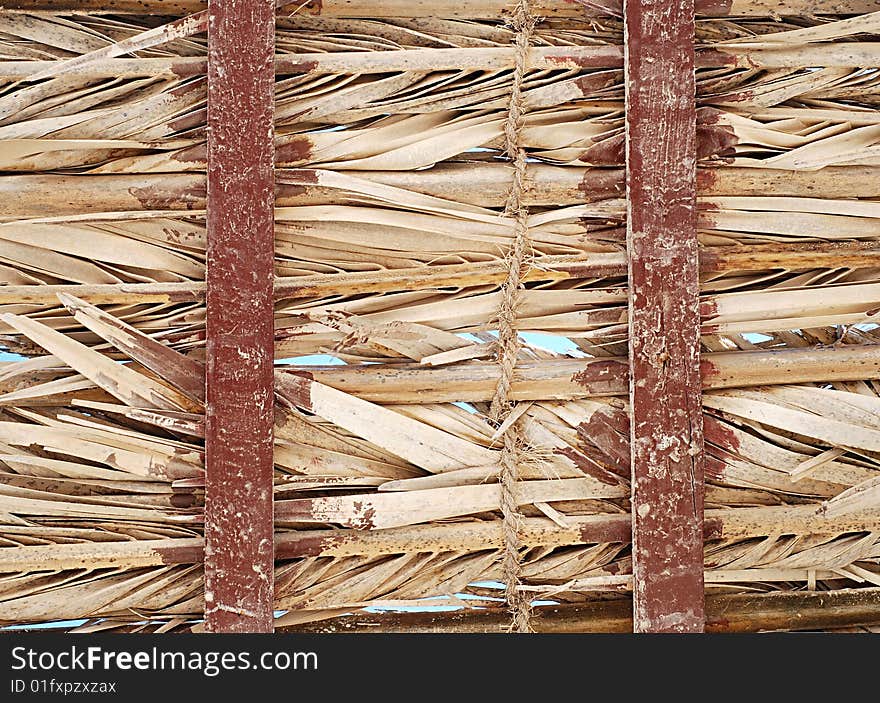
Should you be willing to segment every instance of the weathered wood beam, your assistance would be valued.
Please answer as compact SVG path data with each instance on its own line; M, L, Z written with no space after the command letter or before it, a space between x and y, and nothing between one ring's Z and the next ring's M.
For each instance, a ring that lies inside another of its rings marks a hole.
M422 72L460 70L502 71L514 68L515 49L506 47L428 49L410 49L370 52L337 52L275 55L275 73L280 75L338 73L376 74L389 72L418 71ZM120 58L98 59L69 69L68 73L87 80L113 77L129 79L151 77L188 78L207 73L207 59L200 57L172 57L168 58ZM594 68L616 68L622 65L623 50L621 46L603 46L536 47L530 52L530 68L534 70L572 70ZM60 61L0 61L0 80L26 80L60 65ZM713 54L710 64L715 65L723 59Z
M338 52L307 54L282 54L275 57L275 70L278 75L308 74L374 74L409 71L421 72L466 70L503 71L513 68L515 57L513 48L486 48L440 49L411 49L376 52ZM837 42L776 49L729 45L721 49L709 48L699 50L695 55L696 68L738 67L743 68L853 67L874 67L880 65L880 42ZM171 58L114 58L91 61L69 70L68 74L91 80L110 78L188 78L207 74L207 60L200 57L175 57ZM531 51L529 69L536 70L614 69L623 66L624 52L621 46L536 47ZM60 61L0 61L0 81L26 81L59 65Z
M484 362L476 361L463 364L431 368L417 364L370 365L361 369L351 366L287 366L278 368L311 378L324 384L368 401L386 404L465 402L485 402L490 400L497 377L497 368ZM880 344L813 348L722 352L703 355L701 366L703 388L707 390L784 384L870 380L880 378ZM606 359L560 359L521 363L513 383L513 397L518 400L563 400L607 396L621 396L627 393L627 359L611 357ZM16 362L0 362L1 366Z
M633 619L635 632L701 632L704 626L702 529L703 513L703 442L700 364L699 266L696 221L696 91L694 65L694 0L664 0L650 3L624 0L627 50L626 76L627 242L629 261L629 334L633 544Z
M206 181L203 173L173 173L169 174L81 175L0 175L0 219L49 217L108 212L165 212L198 215L205 207ZM880 198L880 167L849 166L845 167L827 167L818 171L797 171L755 168L707 168L698 170L698 194L709 200L714 196L766 196L815 197L818 192L825 198ZM358 172L359 179L486 207L503 207L509 175L502 164L446 164L415 172ZM525 197L528 205L572 205L622 197L624 192L624 173L622 169L563 167L533 164L528 167ZM280 207L316 204L350 204L346 191L322 185L322 170L318 169L279 170L285 181L276 187L276 205Z
M208 233L207 271L206 402L205 613L207 630L215 632L271 632L273 627L273 423L274 152L274 0L211 0L209 26L207 225Z
M792 631L833 631L839 629L880 625L880 588L861 588L824 591L790 591L756 594L713 594L706 597L706 631L714 633ZM279 628L278 632L301 633L420 633L431 634L504 633L508 631L509 619L502 610L462 610L453 612L367 613L360 611L341 617ZM632 631L632 606L630 598L623 598L560 606L540 606L535 610L533 624L537 632L550 634L605 633L626 633ZM140 623L114 628L114 632L153 632L160 626L168 633L166 618L157 618L148 624ZM191 624L181 623L169 631L176 633L199 631ZM23 629L32 632L45 632L39 624Z
M705 600L705 631L710 632L752 632L782 630L817 630L840 627L880 624L880 587L829 591L789 591L761 594L736 594L708 595ZM504 632L510 617L503 611L462 610L442 613L390 613L378 614L358 613L315 623L279 628L279 631L331 633L342 632L469 633ZM535 609L531 623L537 632L554 633L624 633L633 631L632 602L628 597L575 605L543 606Z
M491 400L498 373L491 363L471 362L447 367L427 367L416 364L352 366L300 367L293 372L309 376L321 383L372 402L393 404L459 402L486 402ZM701 363L702 387L707 390L767 385L876 379L880 374L880 345L848 345L837 348L818 348L724 352L703 355ZM518 401L586 398L600 396L626 395L628 388L628 363L624 357L592 360L567 359L520 363L512 385L511 397Z

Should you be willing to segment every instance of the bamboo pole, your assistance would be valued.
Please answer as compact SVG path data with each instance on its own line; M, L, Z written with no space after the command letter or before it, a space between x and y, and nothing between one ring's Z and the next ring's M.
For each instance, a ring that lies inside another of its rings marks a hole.
M490 399L498 371L489 363L475 361L464 364L432 368L418 364L373 364L365 366L294 366L278 367L296 375L310 377L323 384L370 402L396 404L483 402ZM702 365L702 387L707 390L802 383L873 380L880 376L880 345L863 344L829 347L727 352L704 354ZM625 395L628 366L625 358L604 358L600 359L557 359L522 363L513 384L513 397L519 400L564 400Z
M71 175L0 175L0 218L46 217L105 212L179 211L181 215L205 210L205 175L197 173L165 174ZM705 198L716 196L742 196L815 197L818 192L825 198L880 198L880 168L867 166L826 167L817 171L797 171L757 168L706 168L698 171L698 193ZM502 206L509 186L509 171L501 164L451 164L413 172L358 172L357 177L366 181L399 187L430 195L488 207ZM623 173L621 169L562 168L535 164L529 166L525 198L528 205L573 205L621 196L623 192ZM321 184L322 170L301 169L278 172L296 183L278 184L276 205L280 207L311 204L343 204L348 202L345 192Z
M508 193L510 176L509 167L504 164L484 163L467 164L441 163L429 169L413 171L360 171L357 176L369 181L469 204L487 207L504 207ZM562 206L623 196L623 170L614 168L598 169L553 166L535 163L528 165L523 193L524 201L529 206ZM298 204L331 204L339 202L338 192L305 183L299 186L299 192L295 195L279 190L279 197L295 198Z
M735 594L707 595L706 600L706 632L749 632L783 630L810 630L880 623L880 588L862 588L819 592L802 591L759 594ZM330 620L280 628L279 632L316 633L359 632L453 633L474 633L505 632L510 618L504 611L463 610L443 613L352 614ZM632 632L632 603L629 597L574 605L536 607L531 623L537 632L554 633L617 633Z
M331 557L372 556L433 551L470 552L504 547L501 522L496 520L423 524L379 530L342 529L317 529L275 533L276 558L281 560L308 557ZM0 573L89 568L138 568L168 565L201 563L204 558L204 542L202 538L165 539L7 547L0 549ZM818 512L815 505L706 510L705 539L743 539L778 534L833 536L853 532L880 530L880 513L867 510L831 516ZM565 527L545 518L525 518L522 527L522 543L530 547L556 547L607 542L628 543L631 539L631 517L627 514L567 516Z
M433 551L477 551L481 549L504 547L500 521L457 523L439 523L381 530L361 530L349 529L298 531L276 534L276 557L282 559L315 556L337 557ZM880 514L867 510L829 517L818 512L814 505L797 506L711 509L706 511L704 529L705 539L743 539L774 534L820 535L833 536L845 533L874 530L880 527ZM629 543L631 539L631 517L627 514L567 516L565 528L546 518L524 518L522 529L521 543L530 546L556 547L607 542Z
M351 18L418 17L437 17L465 19L495 19L511 11L516 3L512 0L475 0L465 3L448 0L314 0L310 2L292 1L280 4L279 16L285 16L300 5L304 5L302 12L329 17ZM196 12L206 8L208 0L114 0L109 10L107 0L4 0L3 9L12 12L57 12L135 14L175 15ZM724 3L713 0L696 0L696 13L706 16L743 15L747 16L796 15L832 13L843 14L857 14L871 12L877 8L874 0L837 0L830 9L826 0L730 0ZM531 7L535 14L542 17L593 17L620 13L620 0L608 0L593 7L579 3L558 2L558 0L533 0ZM610 9L602 11L602 5Z
M420 290L443 287L461 287L503 282L507 272L505 262L498 262L421 267L360 273L349 273L276 278L275 299L288 299L408 290ZM189 302L204 299L205 285L201 281L192 283L19 286L0 287L0 303L56 304L58 293L70 294L94 304L154 302ZM625 274L625 259L621 253L593 254L589 257L569 256L547 257L528 272L525 281L556 281L587 277L621 276Z
M118 542L102 542L56 545L47 546L38 551L33 547L0 549L0 573L25 572L56 569L135 568L176 564L201 563L204 559L204 539L199 537L195 538L164 539Z
M798 383L867 380L880 378L880 345L849 345L838 348L819 348L725 352L703 355L701 366L703 389L716 389ZM498 377L497 365L482 361L446 367L430 368L420 365L371 365L363 367L302 367L298 371L311 376L314 380L371 402L404 404L458 402L485 402L491 399ZM518 365L510 395L518 401L535 400L563 400L601 396L626 395L628 364L622 357L596 360L546 360Z

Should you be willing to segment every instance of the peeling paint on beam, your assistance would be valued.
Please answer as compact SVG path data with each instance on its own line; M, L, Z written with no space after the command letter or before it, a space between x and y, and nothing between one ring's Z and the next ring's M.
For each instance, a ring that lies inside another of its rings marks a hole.
M634 600L633 625L635 632L701 632L705 626L703 571L703 439L699 356L700 322L698 307L699 283L698 245L696 231L696 91L694 69L694 0L625 0L627 177L630 320L630 369Z
M205 609L207 630L214 632L272 632L273 624L274 539L273 534L273 408L274 114L274 0L210 0L209 13L207 252L206 468L205 549L206 571Z

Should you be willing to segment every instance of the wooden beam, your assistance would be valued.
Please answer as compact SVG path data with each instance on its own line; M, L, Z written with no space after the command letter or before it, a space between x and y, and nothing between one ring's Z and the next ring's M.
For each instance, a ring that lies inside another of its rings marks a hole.
M421 72L466 70L503 71L513 68L515 56L513 49L502 47L479 48L409 49L373 52L336 52L305 54L279 54L275 59L275 70L280 75L317 74L375 74L391 72L417 71ZM702 47L695 55L696 67L701 68L796 68L806 66L839 67L876 67L880 61L880 42L837 42L799 47L774 49L727 45L719 49ZM69 74L84 79L96 80L104 78L190 78L206 74L207 62L200 56L164 58L106 58L88 62L69 70ZM532 50L529 67L533 70L615 69L624 65L623 46L602 46L540 47ZM31 80L60 66L61 60L40 60L36 61L7 61L0 63L0 79L7 81Z
M404 71L436 71L459 70L501 71L514 68L515 50L505 47L479 48L411 49L371 52L336 52L297 54L280 54L274 57L275 71L281 75L340 73L373 74ZM77 66L68 73L85 79L154 77L187 78L206 74L207 60L197 56L167 58L102 58ZM543 70L603 68L616 68L622 65L623 51L621 46L536 47L530 57L530 68ZM0 80L27 80L58 65L60 61L8 61L0 63ZM736 61L736 56L712 54L710 65L715 66L724 61Z
M155 174L75 175L37 174L0 176L0 218L7 219L52 217L109 212L168 212L170 216L198 216L205 206L205 175L197 173L159 173ZM777 196L839 198L880 198L880 168L873 166L830 166L817 171L797 171L757 168L705 168L698 171L698 189L701 196L709 199L722 196ZM482 163L478 164L442 164L430 169L398 172L370 171L358 172L356 178L488 208L503 206L510 173L500 164ZM624 192L624 174L622 169L563 167L530 163L527 172L525 202L531 206L566 206L622 197ZM351 196L343 190L323 183L328 171L320 169L278 170L277 203L279 207L318 204L348 204Z
M320 366L281 366L279 370L300 375L367 401L383 404L409 404L467 402L485 402L491 399L498 373L497 364L474 361L437 367L424 366L416 363ZM837 346L706 353L701 360L702 384L704 389L748 388L758 386L876 380L880 375L880 344L848 344ZM519 401L565 400L626 395L628 388L628 362L623 356L593 359L553 359L519 363L512 387L512 397ZM49 369L33 373L33 383L56 379L55 372ZM17 389L14 383L4 382L0 387L4 393ZM283 345L278 345L276 355L281 359L286 355ZM0 362L1 369L18 362Z
M273 622L273 414L274 112L274 76L273 69L275 14L274 0L211 0L209 7L208 148L207 215L208 241L207 263L206 454L206 574L205 609L207 630L215 632L272 632Z
M361 366L315 366L293 367L294 371L319 382L371 402L397 404L490 401L498 376L497 364L476 361L443 367L428 367L418 364L380 364ZM716 389L819 382L870 380L880 377L880 345L861 344L837 347L723 352L704 355L700 365L703 389ZM510 395L517 401L540 400L556 400L625 395L628 391L626 358L611 357L592 360L578 359L543 360L518 364Z
M829 591L787 591L763 594L731 594L711 595L706 598L706 632L742 632L807 630L880 624L880 587ZM331 620L281 628L285 632L335 633L339 632L474 633L504 632L510 617L503 611L463 610L443 613L396 613L372 614L360 612ZM535 608L532 623L536 632L557 633L621 633L633 631L632 602L626 598L573 605L547 606Z
M633 625L636 632L702 632L704 624L703 549L703 438L699 350L700 336L698 244L696 230L696 94L694 60L694 0L625 1L627 190L628 213L630 368L634 606Z
M880 588L871 587L825 591L789 591L761 593L712 594L706 597L706 632L735 632L802 631L830 630L880 625ZM465 609L451 612L370 613L358 610L346 616L278 628L281 633L426 633L450 634L457 633L503 633L509 630L509 616L501 609L486 610ZM632 631L632 604L629 598L622 598L556 606L541 606L535 609L532 624L538 633L624 633ZM193 624L182 623L169 631L167 618L159 617L150 622L116 627L113 632L136 632L141 634L160 631L178 633L194 631ZM42 631L39 625L25 626L25 631Z

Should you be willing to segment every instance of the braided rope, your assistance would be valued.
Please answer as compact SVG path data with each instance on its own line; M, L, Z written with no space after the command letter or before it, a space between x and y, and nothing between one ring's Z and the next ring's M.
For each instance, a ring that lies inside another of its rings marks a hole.
M526 266L526 252L529 247L528 210L523 201L526 172L526 152L522 144L522 134L525 123L522 86L528 63L531 40L536 21L529 8L529 0L520 0L512 20L512 26L517 35L513 81L504 131L507 155L513 163L514 180L508 195L505 213L514 220L514 240L507 255L508 276L504 284L497 316L500 376L491 404L490 412L494 422L503 423L513 410L514 404L510 399L510 389L521 345L516 328L517 314ZM500 462L501 509L503 517L504 555L502 565L506 599L512 616L511 629L517 632L531 632L531 599L520 589L522 572L519 537L522 517L518 510L517 494L518 468L520 461L520 429L515 421L504 433Z

